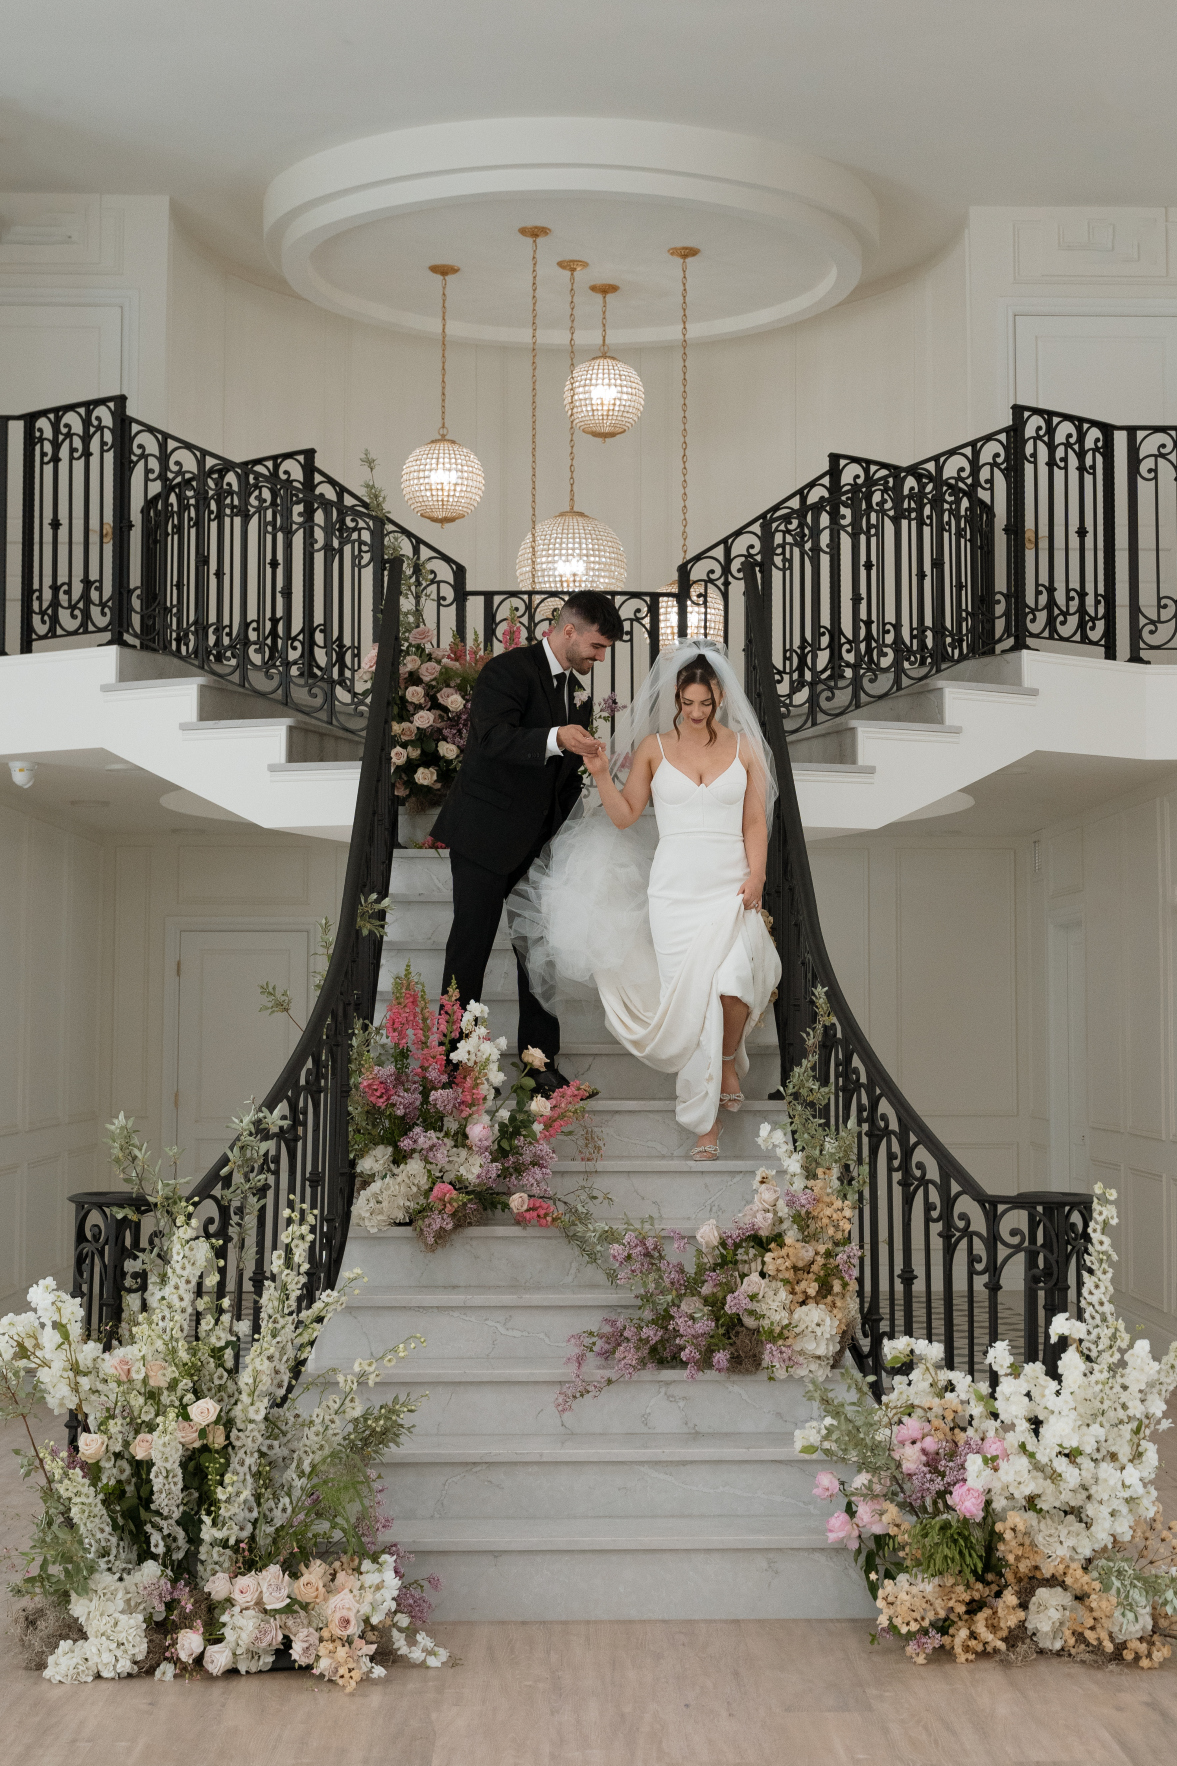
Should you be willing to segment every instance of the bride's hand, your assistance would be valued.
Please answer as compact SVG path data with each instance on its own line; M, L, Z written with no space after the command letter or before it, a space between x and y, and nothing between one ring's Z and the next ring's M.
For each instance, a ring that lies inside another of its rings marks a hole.
M583 764L592 776L598 781L608 775L608 758L604 745L598 744L594 753L584 755Z
M745 910L759 911L762 905L762 900L765 877L749 876L740 887L739 893L742 897Z

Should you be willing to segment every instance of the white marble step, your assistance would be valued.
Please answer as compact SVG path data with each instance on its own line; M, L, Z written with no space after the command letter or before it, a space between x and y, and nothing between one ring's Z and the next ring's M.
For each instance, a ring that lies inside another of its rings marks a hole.
M411 1353L400 1366L363 1391L369 1402L378 1402L387 1390L422 1400L413 1422L413 1439L486 1434L562 1437L606 1433L707 1438L714 1434L789 1432L807 1422L813 1414L802 1383L795 1379L769 1380L765 1374L729 1375L706 1372L691 1381L680 1367L647 1369L573 1405L566 1414L556 1410L555 1397L570 1376L564 1355L558 1351L536 1361L441 1358L428 1347ZM337 1320L330 1321L308 1371L333 1365L351 1365L334 1347ZM585 1370L595 1375L608 1370L594 1361Z
M579 1078L597 1087L605 1100L674 1099L676 1076L671 1073L662 1073L636 1060L617 1044L609 1042L579 1044L565 1041L562 1045L559 1058L560 1069L570 1078ZM743 1083L748 1096L764 1097L780 1083L779 1053L770 1021L749 1039L749 1071Z
M401 1528L448 1520L511 1520L525 1514L542 1520L565 1520L570 1516L622 1519L637 1515L672 1519L723 1514L726 1518L767 1519L822 1533L830 1507L813 1494L815 1462L794 1449L791 1435L714 1435L702 1441L602 1434L554 1440L549 1437L448 1436L434 1441L412 1440L384 1455L385 1501Z
M675 1519L638 1515L625 1518L418 1523L394 1529L403 1549L414 1552L413 1574L439 1573L444 1580L433 1618L480 1620L703 1620L814 1617L869 1617L874 1610L849 1552L829 1545L812 1530L777 1521L716 1516Z
M660 1159L686 1159L698 1137L676 1121L674 1099L626 1100L604 1095L588 1102L584 1121L597 1131L603 1143L603 1158L613 1161ZM786 1119L783 1103L748 1096L739 1112L720 1112L720 1144L726 1157L765 1160L756 1139L763 1122L777 1123ZM561 1151L576 1144L576 1129L558 1138L557 1147Z
M420 1334L431 1354L446 1358L529 1362L541 1357L559 1360L567 1355L570 1335L597 1326L604 1313L623 1315L634 1310L638 1301L625 1289L604 1293L586 1289L478 1289L409 1287L381 1289L369 1284L353 1295L345 1311L334 1322L334 1357L346 1366L358 1358L376 1357L391 1345Z

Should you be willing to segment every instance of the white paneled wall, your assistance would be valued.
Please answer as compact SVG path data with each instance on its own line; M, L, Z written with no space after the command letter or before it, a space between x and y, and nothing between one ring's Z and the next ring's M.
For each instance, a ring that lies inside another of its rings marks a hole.
M1028 886L1035 955L1033 968L1032 1127L1039 1160L1036 1184L1056 1188L1069 1170L1085 1189L1100 1180L1120 1191L1119 1283L1125 1314L1162 1346L1177 1333L1177 946L1177 783L1170 779L1166 790L1143 791L1040 834L1039 869ZM1077 1133L1066 1120L1069 1098L1079 1102ZM1065 967L1062 955L1070 927L1076 949ZM1070 1138L1075 1146L1069 1165L1059 1146Z
M31 815L0 807L0 902L4 908L0 947L0 1125L0 1313L10 1309L32 1280L51 1273L68 1287L72 1221L67 1195L93 1186L98 1172L96 1150L102 1107L102 931L105 915L101 844Z
M822 924L836 972L876 1051L928 1123L979 1180L992 1190L1008 1193L1032 1187L1032 1123L1024 1071L1029 1042L1029 995L1025 980L1029 933L1024 883L1029 849L1026 840L986 841L950 836L881 835L859 840L816 843L809 849Z
M291 1026L258 1015L257 978L289 986L298 1001L306 1002L309 975L289 976L287 951L293 933L300 951L313 953L316 921L327 915L336 920L348 849L336 843L268 835L252 830L233 835L176 834L152 838L116 837L106 845L105 865L111 908L108 931L113 959L105 1038L111 1052L109 1108L132 1116L154 1147L177 1143L178 1127L199 1120L202 1149L210 1127L186 1089L196 1081L190 1065L179 1058L182 1006L218 1040L217 1071L240 1070L240 1094L225 1098L225 1109L236 1113L251 1089L261 1095L277 1077L290 1046ZM196 977L176 974L185 936L195 952L202 932L213 932L231 928L239 964L258 969L252 984L223 991L218 1000L188 1003ZM183 1173L195 1177L204 1173L196 1147L184 1146ZM266 969L265 951L273 950L273 973Z

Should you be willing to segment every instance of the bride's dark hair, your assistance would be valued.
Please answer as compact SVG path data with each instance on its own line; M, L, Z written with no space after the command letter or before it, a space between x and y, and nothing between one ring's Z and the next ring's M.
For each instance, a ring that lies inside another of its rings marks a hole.
M682 667L676 676L675 695L676 713L672 724L677 734L682 712L681 696L685 688L694 685L703 686L709 691L711 698L711 708L707 720L708 746L718 740L714 721L721 701L722 695L717 675L701 653Z

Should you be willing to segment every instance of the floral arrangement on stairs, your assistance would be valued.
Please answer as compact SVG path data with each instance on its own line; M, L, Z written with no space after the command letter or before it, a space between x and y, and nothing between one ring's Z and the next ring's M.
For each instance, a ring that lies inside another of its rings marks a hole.
M407 1353L404 1345L355 1366L352 1373L293 1384L325 1322L344 1306L351 1277L304 1309L313 1219L304 1211L291 1212L261 1293L257 1331L245 1353L248 1326L235 1322L230 1299L217 1303L215 1250L187 1209L174 1200L159 1220L167 1248L150 1264L142 1309L127 1318L111 1348L85 1337L81 1304L46 1278L29 1291L30 1312L0 1319L0 1410L25 1421L31 1450L21 1455L24 1475L38 1479L41 1504L23 1577L11 1590L27 1600L20 1619L26 1650L39 1649L46 1679L72 1683L154 1672L157 1679L302 1666L346 1691L386 1673L381 1658L440 1665L448 1653L414 1625L429 1618L424 1585L406 1581L397 1549L379 1550L376 1535L387 1522L372 1461L404 1436L414 1404L400 1397L366 1408L359 1393ZM39 1403L80 1422L76 1451L36 1446L28 1420Z
M854 1396L844 1400L817 1386L809 1394L828 1414L796 1434L797 1447L856 1467L851 1477L819 1471L814 1494L843 1504L827 1523L827 1536L852 1550L880 1610L878 1633L901 1637L909 1657L921 1665L940 1647L967 1663L986 1652L1028 1657L1039 1652L1157 1666L1168 1657L1177 1624L1177 1533L1165 1527L1153 1485L1158 1459L1151 1435L1166 1427L1165 1405L1177 1382L1177 1343L1158 1363L1145 1340L1132 1341L1115 1311L1111 1279L1115 1192L1096 1185L1084 1291L1084 1321L1060 1313L1050 1325L1052 1340L1067 1339L1055 1379L1038 1363L1017 1367L1006 1342L993 1346L987 1358L996 1380L993 1395L943 1364L942 1346L904 1337L887 1345L889 1365L901 1369L877 1401L859 1378Z
M433 1010L424 987L409 967L396 979L383 1025L358 1027L353 1044L349 1143L358 1178L351 1219L371 1232L399 1223L411 1223L423 1248L434 1251L457 1229L476 1223L488 1212L505 1209L519 1225L555 1226L560 1219L549 1184L557 1137L583 1115L588 1089L575 1082L546 1096L538 1095L532 1074L547 1063L540 1050L527 1049L517 1079L508 1087L498 1061L507 1040L489 1038L486 1006L474 1001L463 1012L453 990Z
M692 1379L701 1371L825 1377L844 1358L857 1318L858 1247L850 1242L853 1205L863 1179L857 1165L857 1130L852 1123L832 1135L822 1120L832 1089L817 1082L817 1058L823 1031L833 1020L823 991L815 993L816 1014L803 1057L784 1087L788 1126L762 1125L758 1143L781 1161L784 1189L768 1166L757 1171L753 1199L725 1231L712 1219L699 1228L693 1269L671 1256L653 1220L608 1231L607 1274L638 1295L638 1310L628 1318L606 1317L598 1328L570 1338L572 1377L557 1396L557 1407L565 1413L578 1398L596 1394L647 1367L683 1364ZM584 1372L590 1356L613 1363L608 1373L594 1378ZM684 1234L669 1234L677 1251L687 1248Z
M468 646L454 636L445 648L436 645L431 627L414 625L402 642L398 695L391 710L394 745L391 756L395 793L410 812L421 813L440 807L458 771L469 730L469 701L477 675L490 654L481 650L477 634ZM378 646L371 648L356 679L360 687L370 682L376 664Z

